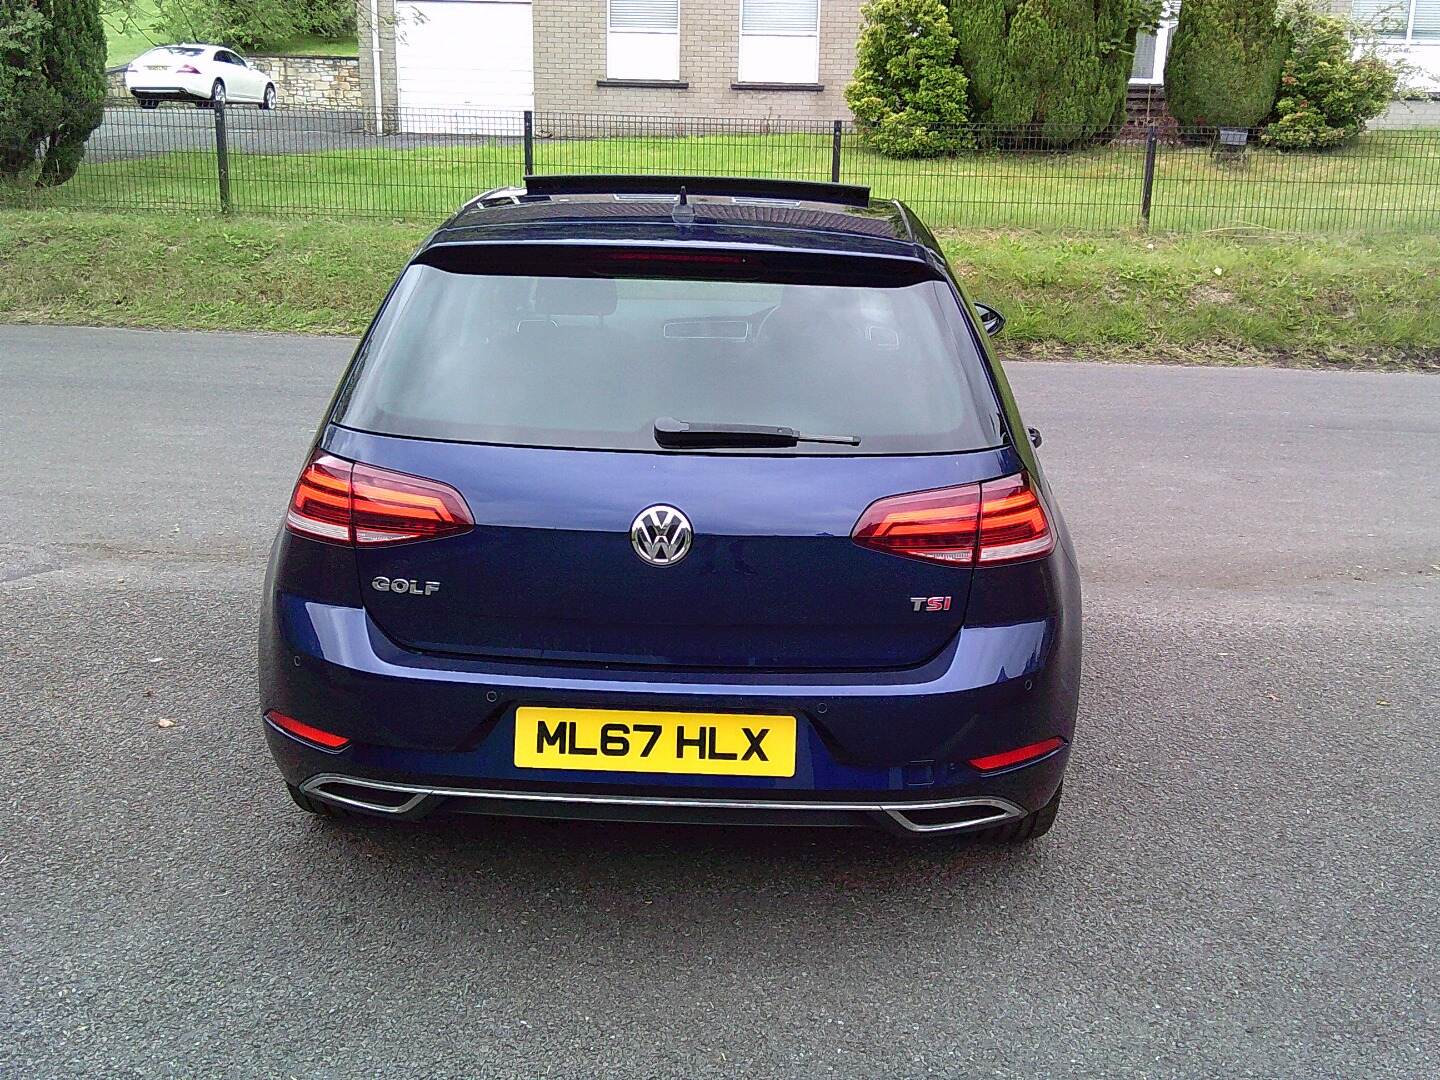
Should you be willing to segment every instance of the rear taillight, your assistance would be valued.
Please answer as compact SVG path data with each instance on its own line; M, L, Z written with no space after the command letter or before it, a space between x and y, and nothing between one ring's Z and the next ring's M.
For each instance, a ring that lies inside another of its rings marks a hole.
M857 544L883 552L953 565L991 565L1044 556L1054 549L1054 538L1042 504L1024 473L996 480L888 497L871 504L862 515L851 534Z
M894 554L967 566L973 564L977 537L981 491L979 483L896 496L879 500L867 508L852 532L853 539L863 546Z
M333 543L369 546L400 543L456 535L473 528L473 518L463 498L455 489L438 482L344 460L318 451L305 467L296 483L285 525L293 533Z
M1049 554L1054 549L1054 538L1043 507L1027 476L1022 474L983 483L977 561L981 564L994 564L1039 557Z
M296 483L286 521L287 527L293 531L313 538L348 544L353 540L351 528L351 483L352 463L318 452L305 467Z
M199 70L193 66L188 64L184 64L176 68L176 72L182 74L196 75L201 74Z

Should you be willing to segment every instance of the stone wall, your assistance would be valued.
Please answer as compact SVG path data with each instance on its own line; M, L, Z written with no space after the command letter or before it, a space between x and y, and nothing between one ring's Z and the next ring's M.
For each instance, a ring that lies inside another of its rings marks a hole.
M247 57L254 66L268 73L276 84L279 106L322 107L358 109L361 103L358 61L353 57L290 56L279 57Z
M358 109L361 103L359 66L356 58L323 56L248 56L247 60L259 70L265 71L276 85L279 107L312 107ZM124 66L107 70L109 92L116 96L124 96Z

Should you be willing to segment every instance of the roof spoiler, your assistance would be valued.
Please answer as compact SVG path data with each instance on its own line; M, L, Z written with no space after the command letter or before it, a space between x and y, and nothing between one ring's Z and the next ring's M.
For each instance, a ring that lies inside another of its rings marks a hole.
M608 194L679 196L682 190L688 195L720 196L787 200L826 203L856 207L869 207L870 189L866 186L812 181L672 175L606 175L548 174L524 176L526 195L533 197Z

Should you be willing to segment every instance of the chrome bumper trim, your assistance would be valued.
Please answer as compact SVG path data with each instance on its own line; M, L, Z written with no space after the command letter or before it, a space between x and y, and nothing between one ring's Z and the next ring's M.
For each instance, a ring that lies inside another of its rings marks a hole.
M1026 811L1009 800L990 796L919 802L806 802L771 800L728 800L659 796L644 796L514 791L421 786L354 777L335 773L313 775L300 786L303 793L339 805L361 809L373 813L400 816L415 810L426 798L441 797L504 801L731 810L864 812L886 814L908 831L929 833L981 828L1025 816ZM953 823L919 824L904 816L908 811L962 809L973 805L994 808L994 814ZM412 797L395 806L373 804L324 790L329 783L389 792L409 793Z

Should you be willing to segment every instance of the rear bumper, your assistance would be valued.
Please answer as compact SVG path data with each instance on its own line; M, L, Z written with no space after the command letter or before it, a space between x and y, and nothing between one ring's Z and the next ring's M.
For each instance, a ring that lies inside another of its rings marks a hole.
M135 89L130 92L138 100L171 101L196 102L209 100L209 94L194 93L179 89L170 88L166 89Z
M206 100L210 98L214 80L204 75L190 76L177 76L172 73L160 73L153 79L146 73L133 73L126 76L125 83L127 91L136 97L150 98L162 100Z
M342 773L321 772L298 785L305 795L342 807L384 817L416 819L437 811L500 816L628 821L789 826L858 826L925 834L986 828L1025 816L1025 809L1011 800L993 795L905 801L791 800L730 797L721 799L661 794L602 794L578 791L521 791L424 785L419 783L361 779Z
M339 753L327 753L264 724L270 747L287 781L318 798L389 816L416 817L439 810L526 816L677 821L739 821L768 824L871 825L902 831L983 827L1036 810L1050 800L1063 776L1074 725L1079 675L1078 605L1041 620L1000 627L967 627L938 655L920 667L894 671L774 673L644 670L455 659L415 653L390 641L360 608L315 602L279 591L268 594L261 636L261 710L275 709L353 741ZM798 718L796 770L790 777L699 776L525 769L514 765L514 710L522 705L637 710L793 714ZM1059 735L1067 745L1036 763L982 774L968 760L1046 739Z

